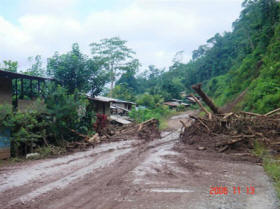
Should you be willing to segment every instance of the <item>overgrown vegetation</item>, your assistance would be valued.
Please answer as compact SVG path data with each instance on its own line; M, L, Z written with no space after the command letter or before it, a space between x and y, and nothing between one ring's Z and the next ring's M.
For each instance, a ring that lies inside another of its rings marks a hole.
M166 119L171 115L175 113L175 111L171 110L166 106L162 104L162 99L159 95L155 95L153 96L149 94L143 94L143 95L138 96L137 103L141 106L137 109L132 110L129 114L129 116L137 122L142 122L148 120L152 118L158 119L160 123L160 128L161 130L165 128L166 126Z
M93 127L92 125L94 121L93 113L89 111L86 111L87 103L87 99L76 92L73 94L68 94L66 89L60 86L50 85L46 90L47 93L44 104L42 101L38 100L36 105L29 111L23 111L25 112L18 111L14 112L11 105L4 105L0 106L0 127L5 129L6 128L10 129L11 133L11 148L12 156L20 156L33 151L39 147L44 146L46 147L41 150L53 149L52 145L64 145L66 142L78 140L79 138L72 130L79 131L77 132L87 134L92 131Z

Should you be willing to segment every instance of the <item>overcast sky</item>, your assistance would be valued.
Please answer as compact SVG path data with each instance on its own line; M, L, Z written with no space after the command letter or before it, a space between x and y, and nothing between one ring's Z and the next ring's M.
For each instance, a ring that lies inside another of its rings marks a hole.
M144 67L148 65L153 64L159 67L166 67L170 65L176 52L183 50L185 52L184 57L185 61L189 59L193 50L204 43L216 33L221 33L231 30L231 23L238 18L241 8L242 0L0 0L0 61L7 60L19 61L20 70L26 68L28 64L27 57L41 54L44 60L53 55L55 51L63 53L71 50L71 46L75 42L79 43L82 52L89 54L89 43L96 42L101 39L116 36L128 41L127 45L135 51L138 58Z

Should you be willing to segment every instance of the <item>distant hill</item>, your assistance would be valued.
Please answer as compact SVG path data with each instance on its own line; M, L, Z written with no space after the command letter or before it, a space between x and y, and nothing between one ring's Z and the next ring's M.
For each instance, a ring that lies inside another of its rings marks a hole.
M140 75L137 79L142 89L137 93L149 92L152 94L160 94L165 98L180 97L180 91L190 92L191 85L198 83L203 83L204 89L215 101L219 105L221 106L228 102L232 101L247 88L246 94L239 104L239 108L245 110L263 113L280 106L280 7L280 3L275 0L245 0L242 5L243 7L240 16L233 24L233 31L222 34L217 34L208 40L206 44L193 51L192 60L186 64L176 62L170 67L168 72L164 72L151 78L144 79Z

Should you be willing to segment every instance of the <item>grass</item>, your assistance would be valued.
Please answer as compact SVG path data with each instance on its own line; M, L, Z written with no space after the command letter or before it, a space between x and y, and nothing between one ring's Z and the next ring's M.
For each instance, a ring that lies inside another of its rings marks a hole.
M159 130L162 131L168 128L168 120L173 116L181 114L183 112L180 112L170 111L168 114L159 118Z
M160 131L165 130L168 126L168 120L169 116L168 118L161 118L159 121L159 129Z
M36 149L35 152L39 153L40 154L40 158L46 158L52 156L58 156L66 153L66 149L63 147L50 145L48 146L43 146Z
M167 115L160 117L159 122L160 126L159 124L159 130L162 131L167 129L168 127L168 121L171 117L185 113L188 110L183 110L185 111L172 111Z
M254 150L253 152L256 156L261 158L263 161L263 166L265 171L274 181L275 188L279 199L280 197L280 159L276 157L271 156L267 150L264 145L258 142L255 142Z

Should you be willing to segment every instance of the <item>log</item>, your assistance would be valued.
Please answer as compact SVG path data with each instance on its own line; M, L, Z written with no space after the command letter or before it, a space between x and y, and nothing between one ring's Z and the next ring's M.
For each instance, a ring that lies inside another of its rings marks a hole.
M264 116L268 116L277 112L280 111L280 108L276 109L265 114Z
M216 148L217 147L223 146L230 145L234 144L243 140L245 140L245 138L236 138L238 139L234 139L229 141L223 142L219 142L221 143L216 144Z
M229 145L226 145L222 147L217 151L219 152L223 152L229 148Z
M238 135L236 136L230 136L235 139L233 139L229 141L223 142L216 144L216 146L220 146L231 145L246 139L247 138L253 138L256 136L254 135Z
M199 118L193 117L195 116L190 115L190 118L197 120L199 122L210 132L210 130L208 126Z
M207 108L204 108L204 107L198 99L192 94L191 95L196 102L201 108L208 116L211 121L212 117L212 114L210 112L205 109Z
M180 123L185 127L183 128L187 128L187 126L184 121L180 120Z
M231 112L226 114L225 114L223 118L224 119L226 119L234 114L235 113Z
M201 84L196 84L198 85L194 85L193 84L192 89L196 91L197 93L207 105L212 110L214 114L221 114L221 111L216 107L212 101L201 89Z
M264 115L262 115L257 113L247 112L241 111L240 113L247 115L260 117Z

